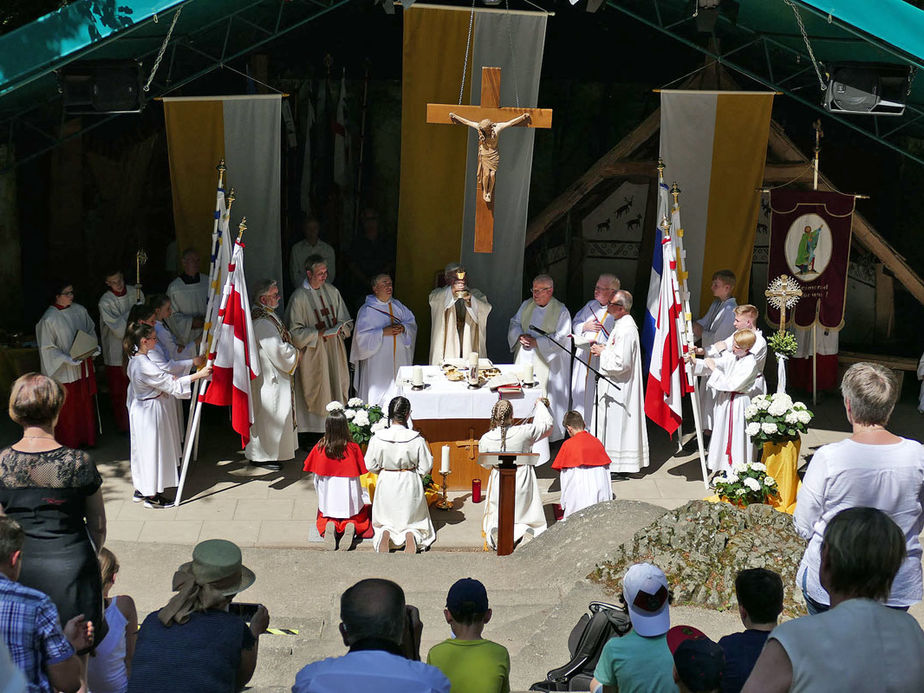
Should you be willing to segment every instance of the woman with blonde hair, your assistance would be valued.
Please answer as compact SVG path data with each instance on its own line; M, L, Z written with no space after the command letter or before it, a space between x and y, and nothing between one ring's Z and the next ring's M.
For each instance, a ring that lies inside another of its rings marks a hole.
M93 693L124 693L127 688L131 662L134 652L138 628L137 610L133 598L127 595L110 596L110 591L114 585L120 566L115 556L110 550L102 548L99 555L106 619L110 630L97 647L93 657L89 659L87 670L87 681L89 690Z
M489 431L482 436L479 442L480 453L515 452L531 452L535 443L551 434L553 423L547 398L540 398L536 403L531 424L513 425L513 406L509 400L500 400L493 407ZM516 495L514 515L514 542L526 537L533 538L546 530L547 526L541 500L541 495L533 465L521 464L516 469ZM483 522L483 532L489 547L493 549L497 546L499 474L496 468L492 467L488 483Z
M47 594L55 604L63 624L81 613L94 624L96 644L105 636L107 628L103 615L101 579L97 553L106 540L106 515L101 489L102 480L91 457L85 452L63 446L56 439L53 431L65 400L65 390L56 380L37 373L28 373L15 380L9 400L9 416L24 429L22 438L0 452L0 511L20 523L26 535L20 583Z
M875 363L856 363L844 375L841 386L847 418L852 427L852 435L844 440L821 447L813 456L798 494L794 519L796 531L809 542L797 572L797 584L803 591L809 613L819 613L830 608L829 596L820 581L821 549L827 522L845 508L872 507L882 510L899 526L905 537L907 554L894 580L886 605L906 609L924 596L922 581L922 548L918 537L924 528L924 447L919 442L894 435L886 429L899 392L898 383L890 370Z

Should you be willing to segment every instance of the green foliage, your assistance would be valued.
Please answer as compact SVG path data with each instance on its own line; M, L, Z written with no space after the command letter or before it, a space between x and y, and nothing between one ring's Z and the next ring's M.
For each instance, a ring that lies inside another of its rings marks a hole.
M783 357L790 358L794 356L798 347L796 340L793 334L787 331L782 332L776 332L768 341L768 346L778 357Z
M714 477L714 485L718 495L732 503L745 506L755 503L766 503L769 498L777 497L779 493L775 479L766 473L766 466L762 463L736 463L732 468Z

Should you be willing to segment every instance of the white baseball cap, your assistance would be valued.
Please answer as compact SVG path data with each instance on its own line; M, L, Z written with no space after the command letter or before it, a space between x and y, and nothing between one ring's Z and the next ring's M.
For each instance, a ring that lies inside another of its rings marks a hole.
M633 628L641 636L652 637L665 634L670 629L669 601L668 586L666 576L660 568L649 563L639 563L630 567L624 578L623 591Z

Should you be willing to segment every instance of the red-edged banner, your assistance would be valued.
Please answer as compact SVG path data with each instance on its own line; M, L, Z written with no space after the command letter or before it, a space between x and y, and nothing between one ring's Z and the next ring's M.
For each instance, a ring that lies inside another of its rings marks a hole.
M838 330L843 326L851 235L851 225L856 197L836 192L772 190L770 200L772 215L769 254L768 276L770 280L785 274L799 281L803 294L794 309L786 309L786 324L810 328L816 319L816 305L819 326ZM779 326L780 310L768 305L766 315L768 323L775 327Z

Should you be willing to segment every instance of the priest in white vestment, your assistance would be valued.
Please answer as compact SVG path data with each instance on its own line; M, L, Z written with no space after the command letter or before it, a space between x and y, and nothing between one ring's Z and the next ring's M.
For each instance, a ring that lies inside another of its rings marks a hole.
M391 547L405 547L405 553L415 553L421 548L429 547L435 540L436 533L431 520L421 478L431 472L433 463L431 451L426 441L420 433L407 427L410 416L410 403L405 397L394 397L389 404L388 411L389 426L375 432L368 445L365 460L367 471L379 473L372 507L373 545L374 551L387 553Z
M252 323L260 361L261 373L251 384L252 400L254 420L250 430L250 439L245 449L245 457L252 465L278 472L281 468L280 461L293 459L298 445L295 421L293 377L298 363L298 351L293 344L287 328L275 313L280 301L280 295L277 281L265 280L255 287Z
M65 400L55 426L55 440L68 447L75 448L96 445L97 419L93 399L97 390L92 355L82 359L71 357L71 349L80 330L96 338L95 327L86 309L81 305L74 302L74 289L72 285L59 282L53 290L53 303L45 312L36 326L36 333L42 374L55 379L63 386L66 392Z
M198 255L193 249L187 249L182 256L183 273L169 284L166 294L171 299L173 312L168 321L169 326L178 343L184 347L195 342L201 336L208 299L209 287L209 278L199 272L200 263Z
M296 290L291 297L286 312L292 344L303 353L296 372L296 416L299 432L324 432L327 413L326 406L332 401L346 402L349 390L349 375L345 345L345 339L350 336L353 324L346 306L338 289L326 283L328 272L326 263L321 256L312 256L305 262L310 266L306 273L307 285Z
M719 270L712 275L711 289L714 299L705 315L693 324L694 336L701 341L701 347L708 351L714 344L731 336L735 330L734 321L737 302L732 294L736 284L736 277L731 270ZM712 431L712 414L714 407L713 392L703 385L700 389L700 405L704 430Z
M358 397L368 404L376 404L384 408L388 403L384 400L393 385L399 368L413 363L417 326L413 313L399 301L393 298L393 282L389 274L380 274L373 278L373 295L368 295L357 315L349 361L355 365L354 386Z
M309 215L303 215L301 219L301 228L304 238L294 244L290 253L289 269L293 290L303 285L305 281L305 262L311 255L319 255L324 258L328 268L328 282L334 284L336 271L335 254L333 247L319 238L320 230L320 223L316 217Z
M610 472L616 474L636 473L649 464L649 449L644 405L639 334L637 326L630 314L633 298L629 292L620 289L607 306L615 321L611 334L605 345L594 345L591 350L600 357L600 371L617 385L619 389L601 379L597 390L596 419L591 428L602 442L611 461Z
M492 412L491 429L479 439L479 454L506 452L532 452L534 444L551 434L553 423L547 402L540 398L536 403L531 424L513 425L513 408L509 400L501 400L496 403ZM526 537L531 539L545 531L547 527L540 491L533 464L517 465L514 518L514 543ZM499 515L499 471L492 466L488 483L483 520L483 532L489 547L496 550Z
M431 326L430 365L440 365L446 358L467 358L471 352L476 352L483 358L487 358L486 339L486 323L492 307L483 292L469 287L467 273L459 263L450 263L445 270L446 286L433 290L428 298L431 311Z
M753 462L753 446L747 433L745 411L751 400L750 394L758 374L756 358L750 351L755 345L755 333L749 329L743 329L733 335L733 348L714 358L709 357L704 360L696 360L694 364L694 374L708 376L706 386L712 390L714 404L712 436L709 443L708 467L711 472L731 470L732 465Z
M144 301L144 293L125 283L123 273L117 269L105 275L105 283L108 289L101 297L98 304L100 318L101 346L115 422L118 429L123 432L129 431L128 411L126 404L128 381L123 362L123 348L122 341L125 335L128 315L133 306Z
M621 285L619 279L611 274L601 274L597 280L594 289L594 298L576 313L572 319L571 332L574 338L575 350L572 366L571 391L571 408L579 413L584 421L590 421L592 417L592 409L596 391L595 376L582 362L589 362L592 367L599 370L599 357L591 353L590 348L593 344L605 344L612 329L614 318L608 313L607 305Z
M554 424L549 440L556 441L565 437L561 422L568 409L570 381L570 345L571 319L567 308L553 296L554 284L550 275L541 274L534 279L532 285L532 298L523 302L515 315L510 321L508 332L508 343L514 355L514 363L519 366L532 365L534 375L540 387L547 392Z

